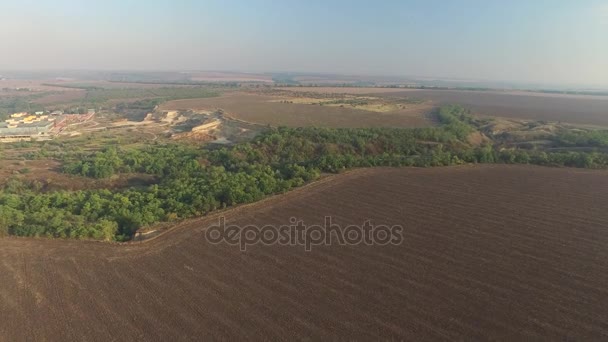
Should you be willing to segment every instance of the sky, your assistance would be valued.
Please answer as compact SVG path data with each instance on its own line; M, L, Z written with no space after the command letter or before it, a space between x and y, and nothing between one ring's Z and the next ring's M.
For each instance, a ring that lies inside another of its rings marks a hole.
M216 1L158 0L0 0L0 70L80 69L93 70L225 70L259 72L285 71L339 73L367 75L415 76L496 81L514 81L547 84L608 85L608 0L499 0L428 0L424 1L292 0L221 0Z

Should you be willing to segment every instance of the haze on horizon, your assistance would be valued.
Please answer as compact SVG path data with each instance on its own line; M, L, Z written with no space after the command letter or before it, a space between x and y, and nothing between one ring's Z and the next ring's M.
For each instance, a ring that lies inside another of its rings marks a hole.
M331 1L311 0L303 2L252 0L214 1L116 0L100 1L50 0L9 1L0 4L0 70L66 69L107 70L217 70L318 72L375 75L420 76L497 81L513 81L546 84L608 86L608 2L597 0L565 1L408 1Z

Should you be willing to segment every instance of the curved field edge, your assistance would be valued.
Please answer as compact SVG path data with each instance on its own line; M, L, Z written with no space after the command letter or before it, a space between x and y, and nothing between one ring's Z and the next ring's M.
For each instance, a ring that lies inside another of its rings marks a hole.
M556 169L577 176L599 174L608 177L608 170L596 170L573 168L556 168L552 167L529 165L480 164L476 165L469 164L467 165L436 167L431 169L425 168L393 167L358 168L344 171L338 174L328 174L303 186L292 189L284 193L272 195L255 202L242 204L216 211L204 216L186 219L171 226L152 237L138 241L115 242L99 241L94 240L90 242L108 245L122 246L153 245L155 240L171 239L174 234L180 234L182 230L196 229L200 232L217 222L220 217L235 217L242 213L246 214L257 210L271 208L286 201L301 200L314 195L316 192L338 187L345 183L351 182L363 177L380 177L382 173L389 171L396 172L400 169L404 172L431 171L436 168L438 172L460 172L478 169L523 169L528 168L532 170L537 169ZM21 239L32 239L26 237Z
M320 192L324 193L330 189L338 188L345 183L353 182L360 178L369 178L382 177L386 173L439 174L447 174L467 172L474 172L478 170L502 172L509 172L509 170L529 170L533 172L562 173L572 175L576 177L599 175L608 179L608 170L572 168L560 168L532 165L482 164L466 164L464 165L448 166L428 168L410 167L372 167L348 169L337 174L327 174L302 186L293 188L286 192L272 195L251 203L245 203L214 211L206 215L182 220L161 229L159 233L149 238L138 240L131 240L122 242L87 239L81 240L38 237L5 236L0 237L0 241L6 242L25 243L30 242L43 244L97 246L111 250L141 251L167 242L172 244L190 236L192 232L202 232L215 223L221 217L236 217L241 214L247 214L260 210L266 210L289 201L298 201L311 197ZM537 197L543 197L542 193Z
M236 205L225 209L215 211L207 215L184 220L171 226L167 229L163 229L160 233L148 238L137 241L133 240L122 242L94 241L100 243L118 245L133 245L148 244L157 239L167 238L168 235L182 229L187 229L196 224L206 224L221 217L238 214L247 210L254 210L257 208L292 199L296 197L306 196L310 193L321 189L325 186L331 187L346 181L352 177L362 176L373 172L375 168L360 168L356 169L347 170L339 174L334 174L326 175L320 178L300 187L294 188L284 193L271 195L255 202Z
M227 221L240 225L285 223L293 216L315 224L330 212L339 224L361 224L363 219L371 219L379 224L402 224L406 229L402 246L318 246L308 253L298 246L252 246L243 254L237 246L206 244L202 230L214 220L195 220L150 243L117 246L77 241L6 239L0 253L0 298L0 331L6 340L105 340L111 337L120 340L242 339L252 335L268 339L401 339L550 340L562 339L601 340L608 335L603 319L608 313L606 286L608 282L608 214L604 209L608 203L608 172L520 166L483 165L440 168L389 168L367 169L337 176L285 195L225 212Z
M209 224L221 217L228 216L234 216L244 211L253 210L277 204L289 200L295 200L300 198L307 197L319 190L323 190L329 187L335 187L352 179L372 174L383 169L393 169L391 168L376 167L378 168L359 168L347 170L337 174L327 174L318 179L299 187L294 188L284 193L271 195L263 199L250 203L240 204L223 209L214 211L206 215L182 220L168 226L165 224L160 228L159 233L147 238L140 240L131 240L122 242L116 241L108 241L89 239L80 240L67 238L63 239L56 238L34 237L27 237L9 235L0 238L0 242L17 241L27 242L28 241L55 244L78 244L90 246L101 246L110 248L131 249L127 247L143 247L152 246L165 240L173 239L183 231L192 229L197 226L207 228ZM462 167L473 167L470 165ZM156 229L154 226L150 229Z

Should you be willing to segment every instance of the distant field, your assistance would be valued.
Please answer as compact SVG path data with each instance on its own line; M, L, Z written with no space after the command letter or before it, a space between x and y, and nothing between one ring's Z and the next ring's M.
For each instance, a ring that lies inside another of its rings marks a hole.
M41 97L32 101L34 103L45 105L51 105L78 102L85 98L86 94L85 90L66 90L55 92Z
M77 101L84 96L84 91L77 89L71 89L46 85L44 80L4 80L0 82L0 116L5 116L14 112L23 111L34 111L41 110L44 105Z
M168 83L141 83L121 82L99 81L84 81L82 82L70 82L60 83L60 85L71 87L95 87L107 89L118 89L133 88L144 89L157 88L180 87L194 87L187 85L176 85Z
M472 110L475 114L516 119L559 121L577 124L608 126L608 96L565 95L515 91L474 91L440 90L401 89L383 88L352 88L330 87L286 87L281 89L297 92L305 92L363 94L385 95L391 97L412 97L432 101L437 105L454 104L460 104Z
M132 84L128 84L124 87L120 87L121 83L110 83L108 87L102 87L97 83L84 83L80 84L72 84L68 87L83 87L81 88L55 88L61 90L38 96L32 103L45 106L74 104L78 105L93 106L111 104L115 104L123 102L132 102L137 100L150 99L167 100L189 98L201 98L219 95L218 90L210 87L192 86L155 86L144 85L137 87Z
M194 99L170 101L160 106L162 110L197 109L204 110L223 109L231 116L237 119L266 125L281 126L308 126L331 127L415 127L427 126L431 123L426 119L425 114L431 110L430 106L423 107L416 111L397 111L380 113L367 111L346 106L342 108L334 106L324 106L305 104L272 102L278 98L269 96L238 93L232 93L220 97L204 99Z
M76 89L70 89L52 86L46 83L63 83L53 80L2 80L0 83L0 89L5 88L27 88L33 91L59 91L78 90Z
M578 124L599 125L608 126L608 97L587 96L576 96L568 95L558 96L551 94L544 95L536 93L521 94L490 92L460 91L425 90L415 92L415 97L430 100L440 104L460 104L469 108L478 114L509 118L567 122ZM389 92L389 96L412 96L410 90L402 93Z
M172 99L195 98L217 95L220 86L181 85L169 84L157 84L99 81L64 81L51 79L53 80L12 80L0 81L0 101L11 101L15 98L22 99L21 102L34 104L36 109L42 106L67 105L97 105L110 102L132 101L151 98L168 100ZM14 88L26 88L30 91L18 91Z
M355 94L359 95L364 94L400 93L404 93L404 89L389 88L367 87L278 87L275 89L297 92L304 92L325 93L348 94Z
M228 222L242 225L288 224L290 216L303 220L307 224L321 224L327 214L343 227L370 219L376 224L404 225L404 242L398 246L317 246L309 253L301 247L251 245L244 254L237 246L211 245L204 240L203 229L217 222L216 216L186 222L165 235L142 244L118 245L73 241L24 239L0 239L0 341L31 340L242 340L254 337L271 340L537 340L606 340L608 332L604 317L608 317L608 192L608 174L604 171L593 171L522 166L468 166L447 168L362 170L340 175L287 194L224 213Z
M187 74L192 81L213 82L256 82L273 83L272 76L268 74L247 73L231 72L195 72Z

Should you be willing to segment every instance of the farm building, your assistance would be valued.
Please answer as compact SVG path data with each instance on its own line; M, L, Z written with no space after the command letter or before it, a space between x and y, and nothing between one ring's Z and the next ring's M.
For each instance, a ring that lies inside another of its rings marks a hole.
M46 134L53 126L53 122L49 121L38 121L36 122L31 122L27 124L17 124L6 122L0 123L0 136L13 135L37 135Z
M28 113L26 112L18 112L20 113L15 113L11 115L11 118L20 118L28 116Z
M0 142L8 142L30 140L33 138L38 139L46 139L50 138L49 133L54 124L54 121L44 120L39 117L33 117L36 119L27 119L30 117L18 117L16 118L12 118L0 123Z

